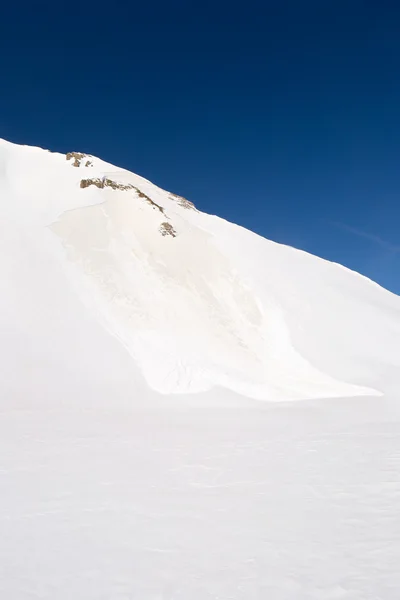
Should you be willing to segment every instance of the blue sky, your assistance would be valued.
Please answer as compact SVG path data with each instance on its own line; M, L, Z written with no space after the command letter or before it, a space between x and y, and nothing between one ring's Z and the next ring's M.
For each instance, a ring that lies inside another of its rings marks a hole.
M3 6L0 28L1 63L0 137L61 151L84 150L147 177L159 185L189 198L201 209L228 218L265 236L341 263L364 274L400 294L400 4L396 1L363 0L247 2L148 2L145 6L135 2L27 2L23 0Z

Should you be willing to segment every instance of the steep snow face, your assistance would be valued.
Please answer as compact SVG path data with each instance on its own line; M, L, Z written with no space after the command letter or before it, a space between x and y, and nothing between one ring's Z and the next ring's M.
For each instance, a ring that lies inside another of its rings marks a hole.
M2 336L0 350L9 366L0 377L0 387L17 396L31 390L38 396L55 393L64 379L69 386L74 378L79 390L96 394L93 379L112 395L117 388L132 391L136 384L126 384L131 370L137 382L143 376L149 388L163 394L203 392L217 386L258 400L284 400L374 394L400 388L400 299L363 277L344 268L296 250L269 241L221 219L199 212L188 200L162 190L141 177L77 151L66 155L0 142L0 258L3 275L0 300ZM24 381L20 382L14 364L22 362L26 367ZM131 359L120 361L122 346Z

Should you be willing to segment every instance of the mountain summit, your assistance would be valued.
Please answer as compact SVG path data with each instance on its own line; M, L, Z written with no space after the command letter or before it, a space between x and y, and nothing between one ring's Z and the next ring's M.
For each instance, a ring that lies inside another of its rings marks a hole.
M201 213L189 200L163 190L143 178L85 153L71 152L65 155L0 141L0 188L1 210L0 260L3 275L0 302L2 370L0 392L25 405L27 398L48 402L56 396L68 403L70 398L129 398L138 394L184 394L215 391L216 396L233 392L252 399L275 401L362 395L378 395L399 387L400 355L400 298L360 275L341 266L266 239L215 216Z

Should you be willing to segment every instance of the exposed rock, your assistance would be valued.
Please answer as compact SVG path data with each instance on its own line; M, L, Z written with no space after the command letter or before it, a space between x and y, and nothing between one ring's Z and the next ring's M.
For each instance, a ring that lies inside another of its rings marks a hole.
M80 187L82 188L86 188L92 185L94 185L99 188L103 188L104 186L103 182L101 179L97 178L95 179L82 179L80 183Z
M122 191L133 189L137 189L133 185L129 184L122 184L108 178L89 178L87 179L82 179L80 183L80 188L86 188L93 185L101 189L109 187L115 190L124 190Z
M72 166L76 167L80 167L81 165L82 159L86 157L90 157L87 154L78 152L70 152L66 154L66 160L68 161L72 159L74 159L73 163L72 161ZM86 167L91 166L92 166L91 160L87 160L85 164Z
M102 188L103 187L109 187L113 189L114 190L120 190L124 191L134 189L134 186L130 184L125 184L117 182L108 178L103 178L103 180L101 180L103 184Z
M163 207L162 207L153 201L150 197L145 194L140 190L136 187L132 186L136 191L138 196L141 198L145 199L149 204L153 206L153 208L157 208L160 212L164 214L164 210Z
M162 214L165 214L163 208L155 202L148 196L135 186L131 184L125 184L117 182L108 178L88 178L86 179L82 179L80 183L80 188L86 188L93 185L101 189L108 188L115 190L119 190L123 191L130 190L134 190L139 198L145 199L147 203L151 205L154 209L158 209Z
M170 198L178 202L178 204L184 208L194 210L198 212L194 204L185 198L181 196L171 193L170 194Z
M176 237L177 234L175 230L171 224L167 222L163 222L161 225L159 230L163 237L169 235L173 237Z

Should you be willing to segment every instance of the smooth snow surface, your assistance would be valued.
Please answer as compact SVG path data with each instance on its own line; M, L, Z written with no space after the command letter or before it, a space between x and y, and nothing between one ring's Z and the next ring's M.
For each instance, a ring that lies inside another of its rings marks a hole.
M400 298L343 267L269 241L221 219L197 211L188 201L158 188L145 179L90 156L75 153L67 156L0 141L0 353L0 599L106 600L397 599L400 586L400 520L397 513L400 500Z

